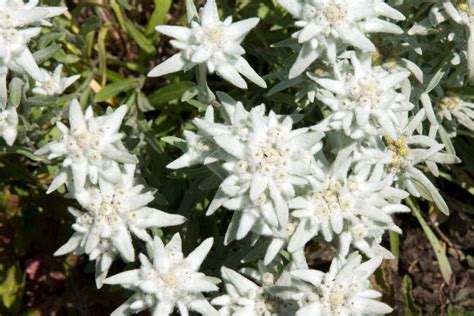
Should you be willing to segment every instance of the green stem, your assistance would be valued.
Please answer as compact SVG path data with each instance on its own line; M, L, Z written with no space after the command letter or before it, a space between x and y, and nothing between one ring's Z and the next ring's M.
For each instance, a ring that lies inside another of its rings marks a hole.
M421 226L427 238L431 244L435 253L440 269L442 275L445 282L449 284L452 273L452 270L444 249L436 236L424 218L418 205L410 198L406 199L408 205L411 209L413 214L417 219Z

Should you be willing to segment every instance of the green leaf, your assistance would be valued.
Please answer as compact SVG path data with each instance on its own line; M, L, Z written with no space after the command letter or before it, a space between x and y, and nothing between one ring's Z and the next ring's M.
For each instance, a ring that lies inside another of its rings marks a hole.
M61 48L61 46L55 43L47 47L37 51L33 54L35 61L39 64L41 64L47 60L53 57Z
M95 102L103 102L109 99L110 98L114 97L123 92L131 90L136 88L140 80L138 79L128 79L130 80L126 80L115 83L113 83L105 87L100 91L97 93L94 99Z
M158 25L165 24L166 21L166 17L172 4L172 0L154 0L155 8L146 28L146 34L153 34L155 31L155 27Z
M80 59L78 56L70 54L66 54L63 49L60 49L54 54L54 58L59 62L64 64L68 64L77 63Z
M99 59L99 71L101 78L101 85L105 85L107 81L107 73L106 75L107 67L107 60L106 39L108 34L109 28L110 27L106 26L101 29L99 33L97 43Z
M24 83L21 79L17 78L13 78L10 83L9 86L9 103L15 107L18 107L20 104L22 96L22 88L24 84Z
M149 96L149 100L152 106L156 108L163 104L168 103L172 101L179 101L185 92L192 87L196 85L192 82L179 82L177 83L173 83L159 89Z
M146 96L143 92L139 92L137 95L137 105L140 110L145 113L149 111L155 110L154 109L150 103L150 102Z
M168 136L161 138L162 141L180 149L181 151L185 152L187 149L187 144L186 140L173 136Z
M21 306L21 302L23 285L23 276L19 265L20 264L16 263L8 267L7 267L0 263L0 300L4 307L8 310L10 315L15 315L18 311Z
M0 155L5 154L15 154L22 155L34 161L41 161L42 159L34 154L29 148L17 146L11 146L7 147L0 147Z
M149 54L155 52L155 48L150 40L131 22L126 20L125 24L126 28L130 35L135 41L139 47Z
M186 7L187 17L188 23L196 19L197 21L199 18L199 16L195 5L193 0L186 0Z
M413 295L412 290L412 282L409 276L405 275L402 281L402 291L404 298L404 315L409 316L414 316L421 315L421 314L416 307L414 303Z
M442 275L445 282L449 284L452 274L452 270L444 249L436 236L433 232L421 213L418 205L410 198L407 198L407 203L420 224L425 234L432 246L436 256L440 269Z

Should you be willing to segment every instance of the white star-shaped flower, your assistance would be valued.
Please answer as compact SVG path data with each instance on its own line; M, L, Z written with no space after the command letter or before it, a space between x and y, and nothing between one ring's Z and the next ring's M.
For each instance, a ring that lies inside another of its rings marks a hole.
M182 315L189 315L189 310L197 312L203 315L219 315L205 298L202 293L217 291L219 287L215 285L219 280L208 276L198 271L211 248L213 243L213 238L206 239L185 258L181 248L182 241L179 234L175 234L166 246L157 236L150 247L150 260L143 254L138 255L142 266L138 269L120 273L105 280L106 284L118 284L137 292L113 312L112 316L126 315L149 309L153 315L160 316L171 315L176 307Z
M370 283L369 278L382 262L382 257L377 257L373 258L366 262L361 263L361 256L356 253L352 253L346 260L342 259L334 259L331 265L329 272L325 273L315 270L298 270L290 272L295 279L307 282L307 289L298 293L306 303L296 314L296 316L328 316L351 315L356 316L386 314L393 311L387 304L374 300L382 296L378 291L370 289Z
M288 222L289 215L287 202L295 195L295 189L308 183L307 177L316 172L314 162L314 155L323 146L320 142L323 134L319 132L312 132L307 128L293 129L293 120L288 116L279 116L271 111L267 116L263 105L255 107L250 111L246 111L241 103L233 100L228 96L220 94L223 100L224 116L228 118L228 123L217 123L196 119L195 123L203 135L207 135L219 147L222 166L228 175L223 181L208 209L207 215L214 213L219 207L223 206L235 212L230 226L226 236L226 244L235 239L241 240L262 219L266 225L284 228ZM175 162L168 165L174 167Z
M35 81L35 87L32 91L36 94L47 96L61 95L64 91L81 77L80 75L76 75L69 77L61 77L61 74L63 66L62 64L59 64L52 73L44 69L40 69L43 75L44 81Z
M220 22L215 0L208 0L200 12L200 21L192 21L190 28L178 26L172 26L162 25L155 28L161 33L174 38L170 43L181 51L153 69L147 76L154 77L161 76L182 70L186 71L197 65L205 65L210 73L215 73L239 88L246 89L248 85L242 77L243 76L261 87L266 88L266 83L252 68L242 56L246 53L241 44L248 32L258 24L259 18L252 18L233 23L231 16Z
M442 98L438 105L438 114L442 120L455 121L469 129L474 131L474 103L463 100L457 96L447 96Z
M320 175L312 181L310 189L290 201L291 215L299 219L299 223L289 242L288 248L290 252L303 248L308 241L316 236L322 236L326 242L334 241L345 252L349 251L348 236L352 237L353 245L370 257L382 254L386 257L392 257L388 251L374 251L374 246L378 250L382 247L377 247L385 230L391 230L401 233L400 229L394 224L391 214L399 212L409 212L409 208L399 202L409 195L405 191L391 187L393 177L385 175L382 168L371 170L365 169L355 173L347 171L347 167L351 163L350 159L344 160L344 165L336 164L326 169L326 173ZM341 236L345 237L342 244Z
M331 109L331 114L320 124L331 130L341 129L349 136L354 139L359 139L368 135L387 135L395 138L397 128L400 123L397 114L409 112L414 106L405 95L399 92L402 82L409 77L410 72L406 71L390 73L381 67L372 68L371 59L371 54L364 54L359 58L353 53L351 59L353 73L336 73L336 79L329 79L313 78L323 89L318 91L318 98Z
M41 32L41 25L50 25L46 20L52 17L57 16L65 12L68 8L56 7L37 7L39 0L31 0L26 3L22 0L0 0L0 47L3 47L0 51L0 107L5 107L6 103L6 77L9 69L21 73L25 72L38 81L44 81L43 75L34 59L32 54L28 47L30 40ZM39 25L34 27L30 25Z
M111 114L95 117L90 106L83 115L81 107L77 100L73 100L69 108L69 128L60 122L56 123L62 135L60 140L49 143L37 151L38 155L48 154L48 159L53 159L59 157L65 157L62 164L63 168L56 177L51 184L48 193L53 191L68 181L68 176L72 174L75 191L80 192L88 180L93 184L97 184L100 177L110 182L115 183L121 180L120 164L134 164L138 162L136 157L128 152L121 141L124 135L119 132L122 121L127 111L127 105L121 106Z
M3 109L0 108L0 138L1 136L10 147L15 141L17 135L18 115L15 107L10 105Z
M118 255L128 262L135 261L135 253L132 241L132 234L149 243L152 239L146 230L153 227L163 227L181 225L186 219L179 215L169 214L147 206L155 198L151 192L144 192L144 185L135 185L134 180L135 165L126 165L121 184L115 184L100 180L100 187L87 187L79 193L72 188L71 194L87 212L80 212L70 207L70 211L76 218L76 222L73 226L75 232L66 244L56 251L55 255L59 256L72 252L76 254L88 254L90 260L96 260L96 286L101 287L104 280L112 263Z
M366 35L366 33L379 32L398 34L403 33L402 29L396 25L377 17L382 16L398 20L405 20L404 16L399 12L388 5L384 1L372 0L362 0L358 1L348 0L278 0L279 4L285 8L292 16L298 20L295 25L302 29L293 35L302 46L297 59L289 74L290 79L297 77L302 73L325 51L330 62L335 63L337 55L338 42L353 46L365 52L372 52L376 50L375 46Z
M232 316L236 315L249 316L265 316L282 315L289 316L295 314L299 307L298 302L292 299L282 291L277 291L290 284L285 284L285 276L289 276L287 272L283 272L283 276L275 282L275 277L272 273L268 272L259 273L259 271L254 271L255 277L259 279L259 285L233 270L223 267L221 270L222 278L225 283L225 288L227 293L212 300L212 304L222 306L219 310L219 315L224 316Z
M424 109L422 109L410 120L405 118L398 129L396 138L384 137L383 141L378 141L366 147L362 146L354 152L354 160L356 163L355 170L362 170L373 164L377 169L382 165L386 167L386 172L392 174L396 185L402 189L407 191L415 197L420 197L423 193L423 197L434 201L438 207L443 213L448 214L449 210L444 200L438 190L423 172L416 167L423 163L427 165L431 172L437 177L438 171L437 163L444 164L451 164L460 162L459 158L452 154L441 152L445 145L438 143L433 134L425 135L415 134L415 131L420 127L426 116ZM426 195L425 192L429 192L429 196ZM423 190L417 189L421 186Z

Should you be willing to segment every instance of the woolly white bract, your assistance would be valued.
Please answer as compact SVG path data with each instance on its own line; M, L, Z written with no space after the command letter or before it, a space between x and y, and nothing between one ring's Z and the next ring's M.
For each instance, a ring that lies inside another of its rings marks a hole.
M223 123L216 123L211 121L196 119L195 123L201 135L206 135L206 142L213 144L202 151L206 157L188 159L197 153L196 146L192 146L185 156L168 165L169 169L187 166L194 162L205 161L211 147L218 151L212 156L221 163L228 176L224 179L208 209L207 214L213 214L221 205L235 212L226 236L226 244L235 239L239 240L244 238L252 228L257 232L265 227L285 228L289 219L288 202L295 194L295 188L303 186L309 183L308 179L318 171L313 157L321 147L322 132L310 132L308 128L292 129L293 121L289 116L278 116L271 110L267 116L263 105L255 107L250 111L245 110L242 103L236 101L224 94L220 94L224 110L223 116L229 118Z
M226 18L222 23L219 18L215 0L208 0L200 12L200 21L191 21L190 28L175 26L157 26L157 30L161 33L174 38L171 44L181 51L152 70L147 76L155 77L183 70L188 70L199 64L205 65L210 73L215 73L239 88L246 89L247 85L242 76L262 87L266 88L266 83L252 68L242 56L245 52L240 44L250 30L258 24L259 18L253 18L233 23L231 17Z
M465 101L457 96L444 96L440 101L438 105L438 113L441 119L442 120L446 120L454 123L456 122L464 126L474 132L474 103Z
M0 109L0 136L4 139L7 144L11 146L14 142L16 138L17 134L18 116L15 106L8 106L4 109Z
M396 138L396 130L400 123L398 117L399 113L405 113L414 107L404 95L397 91L401 87L400 83L411 74L407 71L390 73L381 67L372 68L371 62L372 54L363 54L360 59L352 53L351 61L353 73L337 71L335 75L337 79L315 78L315 80L323 89L318 90L318 98L331 109L331 115L321 125L328 125L327 130L336 130L341 129L349 136L355 139L359 139L367 135L385 135Z
M43 75L44 81L36 81L35 86L32 90L36 94L48 96L60 95L70 86L80 78L80 75L75 75L70 77L62 78L61 74L63 67L62 63L55 68L53 73L50 72L44 69L40 69Z
M338 42L353 46L365 52L374 52L376 48L366 34L373 32L400 34L404 31L398 26L377 17L382 16L398 20L404 20L404 16L399 12L388 5L384 1L372 0L353 1L349 0L278 0L279 4L285 8L290 14L298 20L294 25L303 29L292 35L302 46L297 59L290 71L289 78L294 78L303 73L325 50L328 59L331 63L335 63L337 55Z
M347 259L334 259L328 272L324 273L316 270L297 270L290 272L295 279L307 282L307 288L299 291L299 296L308 303L297 312L296 316L368 315L386 314L392 312L392 308L385 304L374 299L381 297L380 293L369 288L370 283L368 279L381 263L382 257L376 257L366 262L361 263L362 257L356 253L352 253Z
M314 237L320 235L325 241L330 242L334 240L343 256L347 255L351 245L363 252L369 257L382 256L392 258L391 253L380 245L382 236L387 229L401 233L401 230L394 224L391 214L399 212L409 212L408 208L400 203L402 199L408 197L408 193L392 187L392 177L384 174L380 168L372 171L368 168L357 172L347 172L347 168L342 165L333 165L319 178L314 179L310 188L303 194L293 199L289 203L293 216L299 219L299 224L289 243L288 250L293 251L303 248L306 243Z
M182 241L179 234L175 234L166 245L156 236L150 248L150 259L143 254L139 256L141 268L124 272L106 279L105 284L118 284L137 292L111 314L114 316L132 314L149 308L154 315L171 315L176 306L182 315L188 315L188 310L194 311L204 315L217 315L217 312L204 297L202 293L215 291L219 290L215 284L220 280L205 275L198 271L201 265L212 246L213 238L206 239L185 258L181 248Z
M259 285L233 270L223 267L221 270L222 278L225 284L226 294L218 297L212 300L212 304L220 306L219 315L226 316L236 315L261 316L284 315L294 315L299 308L298 302L290 297L290 295L281 290L289 287L291 283L290 275L284 271L282 275L275 283L275 276L266 270L262 273L255 271L254 277L258 278Z
M25 4L23 0L0 0L0 47L3 47L0 51L0 107L5 107L6 103L6 77L9 69L21 73L26 73L38 81L44 81L43 75L34 59L32 54L28 47L29 41L41 33L41 25L50 25L46 20L52 17L57 16L65 12L68 8L56 7L37 7L39 0L31 0Z
M135 253L131 235L134 235L146 242L153 240L147 232L147 228L158 227L175 226L183 223L186 219L179 215L169 214L147 206L154 198L151 192L144 192L144 185L134 185L135 165L127 165L120 183L114 184L104 181L99 181L99 187L87 187L77 193L72 187L70 192L86 211L83 213L71 208L70 212L76 217L76 222L73 226L75 232L71 238L66 244L56 251L55 255L63 255L70 252L77 254L88 254L90 260L96 260L96 285L100 288L110 266L118 254L127 262L132 262L135 258Z
M51 192L67 182L69 174L72 174L75 191L80 192L88 180L93 184L97 184L100 178L113 183L118 183L121 179L120 164L134 164L138 162L135 156L129 153L121 142L123 136L119 131L123 119L127 111L127 105L121 106L111 114L95 117L92 108L88 107L84 115L77 100L73 100L69 108L69 128L60 122L56 123L62 135L61 139L48 144L35 153L41 155L48 154L48 159L63 157L62 169L51 184L47 192Z

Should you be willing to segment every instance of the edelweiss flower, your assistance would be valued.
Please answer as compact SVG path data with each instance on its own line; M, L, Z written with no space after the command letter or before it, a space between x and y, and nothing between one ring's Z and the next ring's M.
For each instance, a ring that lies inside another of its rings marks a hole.
M296 316L326 316L353 315L355 316L385 314L392 312L392 308L384 303L374 300L382 296L380 293L369 288L370 284L369 278L382 262L382 257L377 257L373 258L368 261L361 264L361 256L356 253L352 253L346 260L340 259L334 259L331 265L329 272L325 273L315 270L298 270L290 272L295 279L307 282L308 290L299 293L307 303L296 314Z
M330 108L332 112L321 125L327 126L326 129L342 129L349 136L354 139L359 139L364 136L381 134L395 137L397 128L399 124L398 113L405 113L414 107L404 95L397 91L400 87L400 83L409 77L410 73L408 71L389 73L381 67L371 67L371 54L363 54L359 60L353 53L351 59L354 74L343 73L345 74L336 73L337 79L325 79L313 78L316 82L326 90L319 90L318 98Z
M0 47L3 47L0 51L0 107L5 107L6 101L6 85L5 85L8 69L21 73L25 72L38 81L44 81L43 76L30 51L27 46L30 40L41 32L41 27L27 27L32 24L38 24L49 25L46 20L52 17L57 16L65 12L68 8L56 7L37 7L39 0L31 0L25 4L23 0L0 0Z
M467 1L463 0L457 1L457 7L449 0L443 1L443 6L446 11L446 13L450 16L452 20L459 24L466 26L466 30L468 38L467 41L468 59L469 77L472 81L474 78L474 17L474 9L472 1Z
M179 234L175 234L166 246L159 238L155 237L150 253L152 262L144 255L140 254L139 258L141 263L141 268L124 272L106 279L104 283L109 284L118 284L137 292L113 312L112 316L126 315L139 312L143 310L150 309L153 315L165 316L172 314L176 306L182 315L188 315L190 310L206 315L217 315L216 311L203 296L203 292L218 291L216 284L219 280L205 275L197 271L213 245L213 238L207 239L184 259L181 247L182 242Z
M396 25L377 18L383 16L398 20L405 20L404 16L399 12L388 5L384 1L364 0L359 1L347 0L278 0L279 4L285 8L290 14L298 20L295 25L303 29L292 35L302 46L297 59L290 71L289 78L294 78L302 73L325 51L330 62L335 63L337 55L337 46L339 42L353 46L365 52L375 52L375 46L364 33L380 32L398 34L403 33L402 29Z
M176 169L193 166L199 164L203 164L207 165L216 161L219 159L218 154L216 151L218 147L215 143L210 135L200 134L201 130L197 134L193 132L185 130L183 133L186 140L187 151L181 157L166 166L171 169ZM214 108L210 105L206 111L204 121L210 122L214 122Z
M183 70L186 71L200 64L206 65L209 72L217 74L239 88L246 89L247 85L242 76L266 89L266 83L252 68L242 56L246 51L240 45L247 33L257 25L259 18L253 18L233 23L231 17L226 18L222 23L219 18L215 0L208 0L200 12L200 22L192 21L190 28L178 26L169 26L163 25L156 28L161 33L174 38L171 42L173 46L181 51L153 69L147 76L156 77Z
M88 254L91 261L96 259L96 286L101 287L111 265L118 254L126 261L131 262L135 260L135 255L131 234L135 235L143 241L153 241L146 229L154 227L164 227L182 224L185 220L183 216L170 214L146 206L155 198L151 192L143 192L144 186L134 184L135 165L127 165L121 183L113 185L105 181L99 181L100 187L88 187L77 194L72 187L72 194L86 211L83 213L71 208L70 212L76 217L76 222L73 226L75 232L68 242L55 252L57 256L72 252L76 254Z
M290 240L288 248L289 252L302 249L309 240L318 235L322 235L325 241L330 242L335 238L343 252L347 252L352 241L354 246L364 252L367 256L372 257L382 254L387 257L392 257L388 251L379 251L382 234L388 229L401 233L400 229L393 222L391 214L399 212L409 212L409 208L400 203L401 199L406 198L408 193L392 187L392 177L384 174L381 168L372 171L368 168L348 174L347 167L351 160L339 158L335 161L343 161L343 164L336 164L326 170L326 174L318 175L319 179L312 181L311 189L290 201L290 208L295 210L290 214L300 220L299 224ZM344 240L340 239L344 236Z
M40 69L43 75L44 81L36 81L35 86L32 91L37 94L48 96L60 95L70 86L82 76L76 75L69 77L62 78L61 74L63 66L62 63L55 68L54 73L49 72L44 69Z
M474 103L468 102L465 101L456 96L452 97L443 97L438 105L439 109L438 113L441 118L450 121L454 119L459 123L469 129L474 131Z
M284 277L280 279L275 283L275 277L271 272L266 272L258 276L260 280L261 287L233 270L223 267L221 271L227 294L218 297L212 300L212 304L223 307L219 310L219 315L224 316L232 316L236 315L249 316L274 316L281 315L290 316L295 314L299 307L297 301L290 299L289 295L278 291L283 288L282 281Z
M0 138L1 136L10 147L15 141L17 135L18 115L14 106L9 106L5 109L0 109Z
M226 237L226 243L236 239L243 239L258 221L263 220L266 225L285 227L289 218L287 201L295 195L295 187L303 186L308 182L307 178L314 173L314 155L321 147L320 139L323 135L319 132L310 132L308 128L292 129L293 120L288 116L280 117L271 111L267 116L263 105L255 107L249 112L244 109L242 104L232 100L227 96L228 101L224 100L223 105L226 115L230 120L230 124L222 124L196 119L195 123L204 135L210 135L221 151L220 161L224 161L222 167L229 173L219 188L214 199L209 207L207 214L212 214L221 206L236 211Z
M119 164L137 164L137 158L128 152L121 142L123 135L118 131L127 110L127 105L122 105L112 114L94 117L92 107L88 107L84 115L77 100L73 100L69 108L69 115L70 129L60 122L56 123L62 134L61 139L48 144L35 153L40 155L47 154L49 159L66 156L62 164L63 168L56 177L51 184L48 193L53 191L63 184L67 182L69 173L72 173L75 191L80 193L87 180L96 185L100 177L114 184L122 179Z
M417 165L424 163L429 167L433 174L437 176L438 170L436 163L450 164L459 162L459 158L454 155L440 152L445 147L436 141L432 135L427 136L423 135L413 135L415 131L425 119L425 111L422 109L409 121L402 122L396 138L384 137L384 144L379 143L377 147L362 148L356 152L354 159L357 163L355 170L365 169L369 164L381 165L385 165L388 173L392 174L397 184L401 189L406 190L415 197L420 197L422 193L428 191L430 196L422 196L430 200L433 200L442 212L448 214L449 212L447 205L436 188L422 171L416 168ZM425 190L418 190L419 185Z

